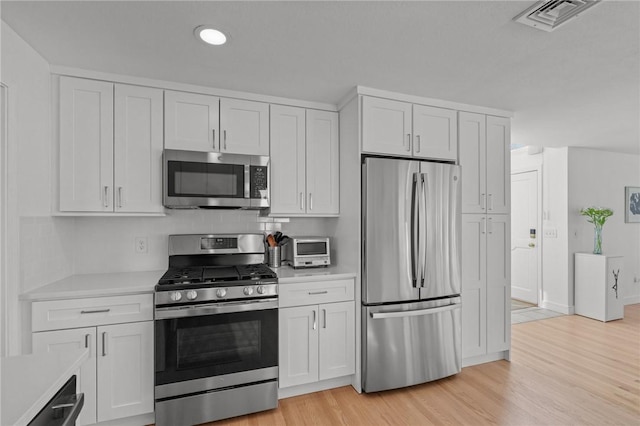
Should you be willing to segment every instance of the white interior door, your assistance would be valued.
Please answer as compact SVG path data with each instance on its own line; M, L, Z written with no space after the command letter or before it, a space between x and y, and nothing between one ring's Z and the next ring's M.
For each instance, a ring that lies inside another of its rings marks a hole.
M529 171L511 175L511 243L512 265L511 272L512 298L538 305L538 261L540 254L538 220L539 211L538 200L538 171ZM535 230L535 237L533 237L531 230Z

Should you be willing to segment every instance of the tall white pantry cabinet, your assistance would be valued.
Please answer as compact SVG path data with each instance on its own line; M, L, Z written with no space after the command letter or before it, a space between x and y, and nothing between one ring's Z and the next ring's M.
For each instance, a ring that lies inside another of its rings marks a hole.
M510 190L510 120L506 118L476 113L458 112L460 164L462 168L462 311L462 346L463 366L509 357L510 343Z

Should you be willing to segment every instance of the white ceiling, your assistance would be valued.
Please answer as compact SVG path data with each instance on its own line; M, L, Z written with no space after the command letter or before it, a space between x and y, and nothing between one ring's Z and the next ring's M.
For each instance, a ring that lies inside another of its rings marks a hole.
M336 104L356 85L514 111L512 143L543 146L581 146L640 154L640 2L606 0L550 34L516 23L511 19L535 1L525 1L323 2L216 1L126 2L38 2L5 0L0 3L1 18L52 64L306 100ZM231 42L220 48L208 47L194 38L193 29L203 23L215 24L230 34Z

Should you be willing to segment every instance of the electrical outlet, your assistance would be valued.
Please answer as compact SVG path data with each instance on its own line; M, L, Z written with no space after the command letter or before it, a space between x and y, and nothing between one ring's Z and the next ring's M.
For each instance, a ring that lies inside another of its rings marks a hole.
M135 249L136 253L147 253L148 251L148 241L147 237L136 237L135 240Z
M555 228L546 228L548 229L544 229L544 234L543 234L545 238L557 238L557 229Z

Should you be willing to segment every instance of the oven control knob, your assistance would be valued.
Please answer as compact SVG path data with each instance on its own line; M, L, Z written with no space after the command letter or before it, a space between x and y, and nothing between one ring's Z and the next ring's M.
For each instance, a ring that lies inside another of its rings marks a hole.
M172 301L176 301L176 302L181 300L182 299L182 295L179 291L175 291L170 293L170 298Z
M243 291L243 293L247 296L249 296L253 294L253 288L251 287L245 287Z
M218 298L222 298L226 296L226 289L221 288L216 291L216 295Z
M264 294L265 292L265 287L261 285L257 287L257 293L260 294Z
M197 298L197 292L194 290L189 290L186 294L187 299L189 300L193 300Z

